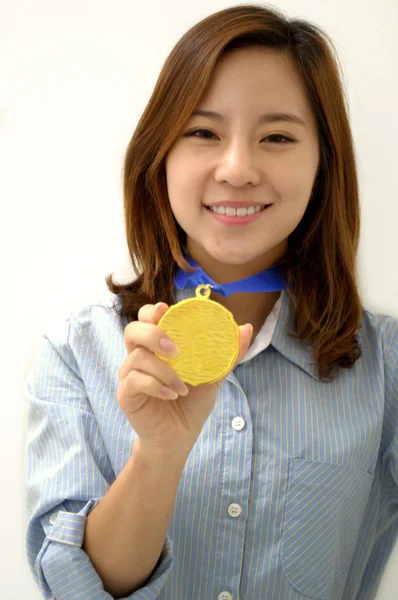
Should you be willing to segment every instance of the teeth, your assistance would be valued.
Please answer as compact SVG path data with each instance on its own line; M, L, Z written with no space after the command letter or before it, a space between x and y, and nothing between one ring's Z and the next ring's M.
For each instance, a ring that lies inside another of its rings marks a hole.
M212 211L222 215L233 216L242 216L251 215L256 213L263 209L265 205L261 206L255 206L257 207L251 206L251 207L235 209L231 207L227 207L219 206L218 207L212 206L209 207Z

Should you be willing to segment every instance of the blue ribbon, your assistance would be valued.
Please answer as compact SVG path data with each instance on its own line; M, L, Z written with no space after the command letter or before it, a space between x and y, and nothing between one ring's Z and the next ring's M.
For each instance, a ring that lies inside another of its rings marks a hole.
M199 269L191 274L178 267L174 281L176 286L180 290L197 286L203 284L210 284L213 291L223 296L229 296L234 293L241 292L268 292L286 289L286 286L282 277L282 272L280 268L276 266L244 279L224 284L218 284L212 280L188 254L184 253L184 257L190 265Z

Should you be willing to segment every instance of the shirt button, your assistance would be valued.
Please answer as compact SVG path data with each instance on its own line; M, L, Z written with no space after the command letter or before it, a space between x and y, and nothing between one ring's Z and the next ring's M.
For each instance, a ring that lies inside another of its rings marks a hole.
M49 520L50 524L53 525L54 525L55 522L58 515L58 511L56 512L54 512L51 516Z
M225 591L222 591L218 596L218 600L232 600L232 596L229 592Z
M233 517L237 517L242 513L242 509L240 505L236 503L233 503L228 506L228 514Z
M238 431L242 430L245 425L245 422L243 418L241 417L235 417L232 422L232 427L235 428L233 429Z

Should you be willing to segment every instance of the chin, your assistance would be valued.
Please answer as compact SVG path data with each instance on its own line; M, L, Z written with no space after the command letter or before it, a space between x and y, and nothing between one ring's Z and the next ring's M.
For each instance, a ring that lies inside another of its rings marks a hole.
M261 250L255 253L252 248L251 250L246 252L241 249L237 249L235 245L234 249L229 248L221 249L216 249L213 251L208 251L212 258L217 261L224 264L234 266L241 266L261 259L267 251L265 250Z

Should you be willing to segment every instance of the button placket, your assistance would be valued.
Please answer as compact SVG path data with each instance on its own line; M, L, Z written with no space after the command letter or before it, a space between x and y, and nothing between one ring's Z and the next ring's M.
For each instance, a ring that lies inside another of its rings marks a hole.
M240 516L242 512L242 507L237 503L231 503L227 509L228 513L231 517L236 518ZM241 431L245 426L245 420L240 416L236 416L232 421L232 428L236 431ZM232 594L227 591L222 591L218 596L217 600L232 600Z

